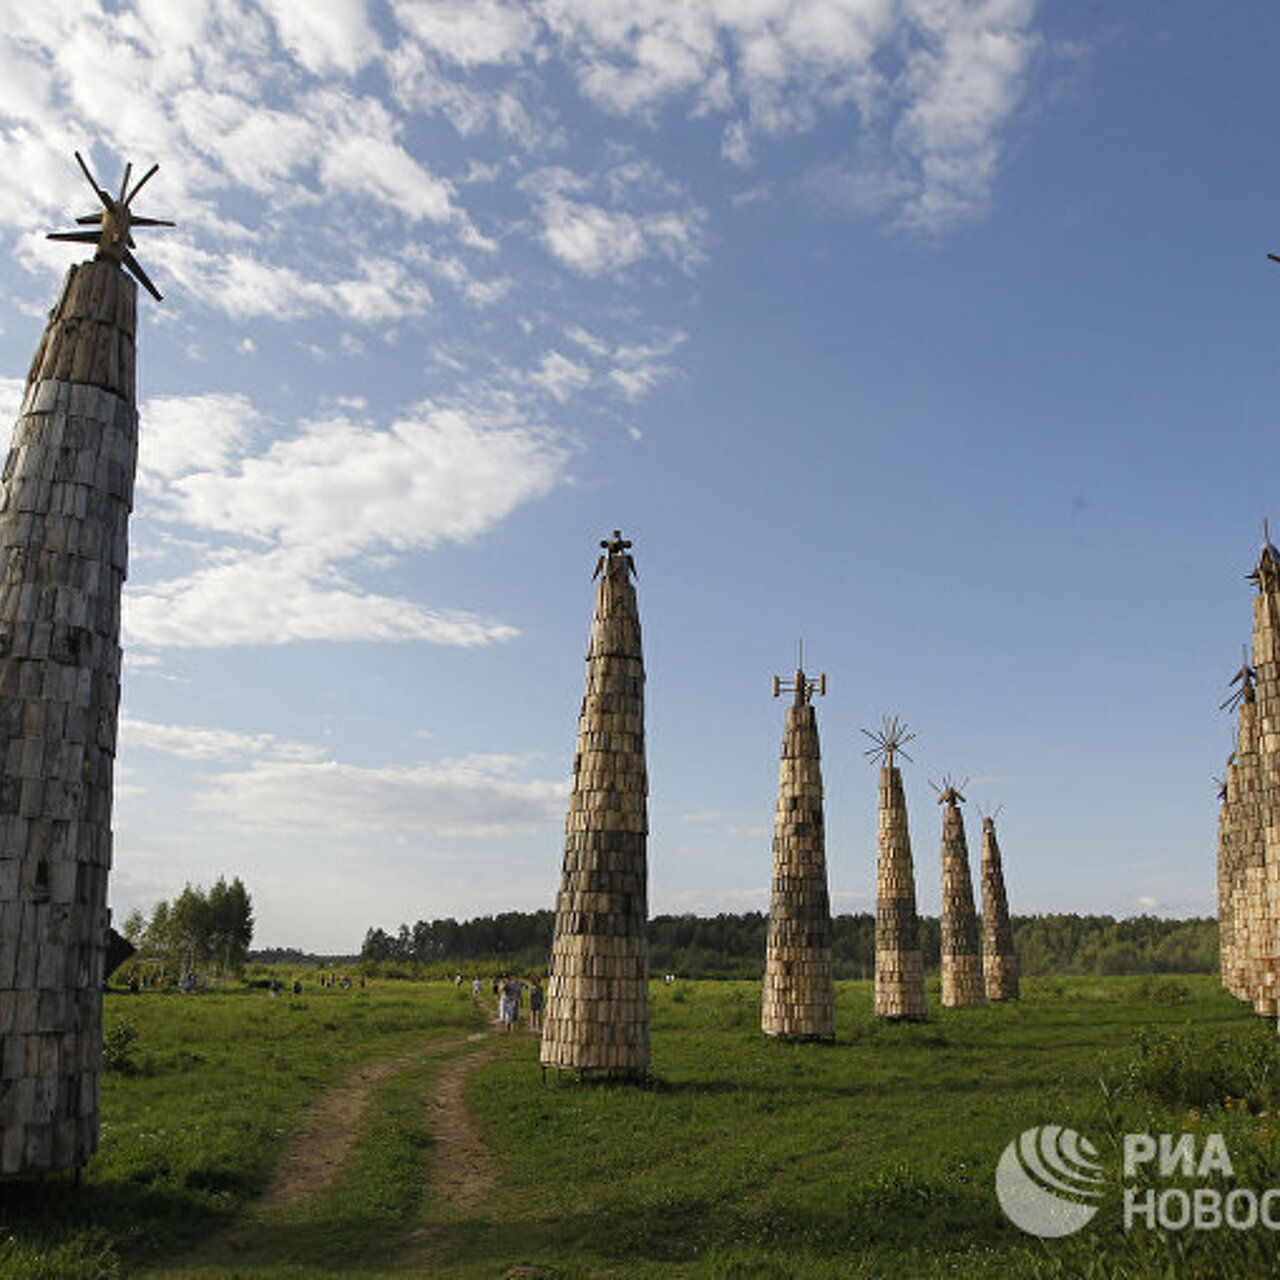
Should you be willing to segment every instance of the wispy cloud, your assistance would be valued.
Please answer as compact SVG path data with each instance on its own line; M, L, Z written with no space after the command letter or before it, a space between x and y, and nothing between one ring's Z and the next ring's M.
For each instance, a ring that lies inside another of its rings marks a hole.
M161 724L123 715L120 720L120 742L127 748L140 747L194 760L215 761L239 761L252 756L284 761L314 761L324 754L317 748L308 744L287 742L270 733L249 734L226 730Z
M560 166L539 170L522 180L521 187L531 197L539 223L541 240L555 259L575 273L590 277L622 272L647 258L664 259L685 271L697 266L704 257L702 242L706 213L670 183L653 184L651 166L617 165L598 179L584 177Z
M477 839L554 825L562 820L568 789L567 781L532 780L521 776L527 762L518 757L482 754L407 767L365 768L329 761L315 764L262 761L245 770L223 773L211 781L198 799L202 807L248 827L382 839L397 832ZM326 797L323 806L315 804L318 794Z
M465 611L432 609L405 598L383 594L359 586L333 565L313 556L278 552L261 555L245 554L180 577L127 591L124 603L124 631L128 643L159 647L218 648L245 645L276 645L302 641L418 641L468 647L512 639L518 632L511 625Z

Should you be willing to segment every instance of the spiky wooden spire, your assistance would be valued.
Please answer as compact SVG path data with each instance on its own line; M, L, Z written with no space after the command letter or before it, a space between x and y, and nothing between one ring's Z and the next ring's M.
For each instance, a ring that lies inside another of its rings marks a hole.
M103 208L99 211L76 218L78 224L100 226L100 231L58 232L46 235L49 240L97 244L95 260L112 262L126 268L158 302L162 297L131 251L136 247L131 232L134 227L174 226L172 221L145 217L133 213L131 206L134 199L159 168L158 164L153 165L133 187L129 188L132 165L126 164L118 197L114 198L98 184L80 153L75 151L75 158Z

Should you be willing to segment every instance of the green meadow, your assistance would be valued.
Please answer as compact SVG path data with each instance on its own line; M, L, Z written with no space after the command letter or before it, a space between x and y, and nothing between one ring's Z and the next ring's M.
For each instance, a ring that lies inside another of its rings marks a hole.
M301 997L247 989L191 995L151 992L107 996L102 1146L77 1187L70 1178L0 1187L0 1276L23 1278L407 1276L653 1277L1222 1276L1273 1274L1280 1266L1279 1231L1123 1229L1120 1186L1112 1184L1096 1218L1075 1236L1041 1242L1006 1221L993 1190L1000 1151L1024 1129L1051 1123L1074 1128L1095 1143L1109 1180L1118 1185L1123 1133L1188 1133L1199 1150L1210 1133L1223 1133L1234 1168L1223 1188L1280 1186L1280 1049L1273 1030L1204 977L1029 979L1021 1003L940 1012L932 983L930 1021L908 1026L875 1022L869 982L839 983L836 1044L782 1044L760 1036L758 982L682 982L652 985L652 1080L642 1085L541 1076L535 1035L498 1033L465 989L445 983L382 982L346 991L307 982Z

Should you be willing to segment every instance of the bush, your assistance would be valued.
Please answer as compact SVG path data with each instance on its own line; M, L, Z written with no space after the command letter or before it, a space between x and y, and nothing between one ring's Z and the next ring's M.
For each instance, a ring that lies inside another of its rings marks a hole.
M118 1023L105 1033L102 1060L103 1069L125 1075L135 1074L138 1068L133 1056L134 1045L138 1035L137 1029L129 1022L123 1021Z
M1241 1099L1252 1112L1274 1109L1280 1102L1280 1044L1268 1026L1244 1040L1208 1039L1188 1032L1153 1034L1140 1031L1136 1039L1137 1053L1125 1067L1123 1085L1130 1092L1172 1107L1198 1108L1227 1105L1229 1099Z

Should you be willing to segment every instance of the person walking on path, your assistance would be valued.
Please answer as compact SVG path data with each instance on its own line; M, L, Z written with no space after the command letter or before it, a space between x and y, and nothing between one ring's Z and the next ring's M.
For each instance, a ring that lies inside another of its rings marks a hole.
M518 1021L523 985L514 976L504 975L500 987L499 1019L505 1031L510 1032Z
M532 980L530 991L530 1003L529 1008L530 1028L531 1032L539 1032L541 1024L541 1016L544 1000L544 995L539 976L535 975Z

